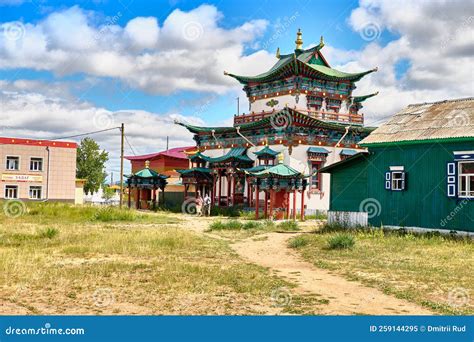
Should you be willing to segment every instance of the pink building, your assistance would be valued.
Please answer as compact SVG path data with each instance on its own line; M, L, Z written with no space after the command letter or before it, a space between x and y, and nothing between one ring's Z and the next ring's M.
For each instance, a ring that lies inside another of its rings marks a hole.
M0 199L40 200L65 201L74 203L76 196L76 153L77 145L73 142L53 141L0 137L0 179L1 183L0 190Z

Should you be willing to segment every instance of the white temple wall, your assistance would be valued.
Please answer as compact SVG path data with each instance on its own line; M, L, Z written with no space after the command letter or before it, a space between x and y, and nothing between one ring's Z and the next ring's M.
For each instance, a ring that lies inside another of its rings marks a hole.
M307 110L307 100L305 94L300 94L299 97L298 103L296 103L296 97L288 94L272 97L270 97L256 100L250 103L250 112L260 113L262 110L266 112L273 110L271 109L279 110L284 109L286 105L291 108L293 108L296 106L297 109ZM267 105L267 102L271 101L271 99L277 100L278 104L272 107Z

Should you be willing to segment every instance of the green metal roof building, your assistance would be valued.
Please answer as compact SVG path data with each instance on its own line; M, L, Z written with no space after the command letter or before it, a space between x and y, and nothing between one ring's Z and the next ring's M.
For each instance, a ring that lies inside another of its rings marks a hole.
M342 161L323 168L321 172L331 174L331 185L329 221L351 226L358 225L386 226L410 228L425 228L474 232L474 98L411 105L394 116L386 123L378 128L362 141L361 145L368 148L368 152L356 154Z

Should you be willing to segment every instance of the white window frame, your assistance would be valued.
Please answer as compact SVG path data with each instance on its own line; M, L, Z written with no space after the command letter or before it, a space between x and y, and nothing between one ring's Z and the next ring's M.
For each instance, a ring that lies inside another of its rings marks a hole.
M474 189L470 189L470 177L474 178L474 173L470 173L464 174L461 173L462 166L463 164L472 163L474 164L474 160L467 160L463 161L458 161L458 197L461 198L474 199ZM466 179L466 190L462 192L462 183L461 179L465 177ZM465 191L465 194L461 194L464 193Z
M28 193L29 195L29 199L36 200L41 200L43 197L43 187L41 186L35 185L31 185L30 184ZM39 196L40 197L33 197L31 194L32 188L36 188L35 191L38 190L40 191Z
M4 187L4 199L18 199L19 197L19 186L17 185L10 184L6 184ZM7 196L7 188L11 188L12 187L16 188L16 197L13 197Z
M10 171L16 171L20 170L21 160L20 156L12 155L7 155L5 161L5 170ZM17 158L18 162L17 166L19 166L15 169L8 168L8 162L9 158Z
M404 190L403 184L404 178L403 173L404 175L404 171L391 171L391 190L394 191L400 191ZM396 178L395 180L395 175L400 175L400 178Z
M31 158L30 156L29 170L33 172L41 172L43 171L44 159L43 157L36 157L32 156ZM37 163L39 162L41 167L38 169L33 169L32 166L32 162L36 162Z

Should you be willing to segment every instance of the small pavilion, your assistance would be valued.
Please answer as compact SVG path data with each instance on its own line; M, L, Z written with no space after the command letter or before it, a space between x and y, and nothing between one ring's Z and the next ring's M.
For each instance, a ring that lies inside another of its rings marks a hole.
M266 166L262 171L255 171L249 168L245 171L251 180L251 185L256 194L255 203L255 211L256 219L259 219L259 195L262 190L265 194L264 203L264 218L273 218L275 212L277 220L285 218L290 219L290 195L293 194L293 204L292 219L296 220L296 204L297 192L301 192L301 208L304 208L304 192L308 184L307 176L289 166L283 164L282 155L280 153L278 165ZM301 209L301 220L304 220L304 209Z
M164 203L165 200L164 195L168 176L163 175L149 168L150 163L146 160L145 164L145 168L140 170L137 172L127 176L127 182L126 180L128 191L128 207L131 208L131 203L132 193L135 200L135 205L136 209L148 209L155 208L157 203L157 190L162 191L162 202Z

